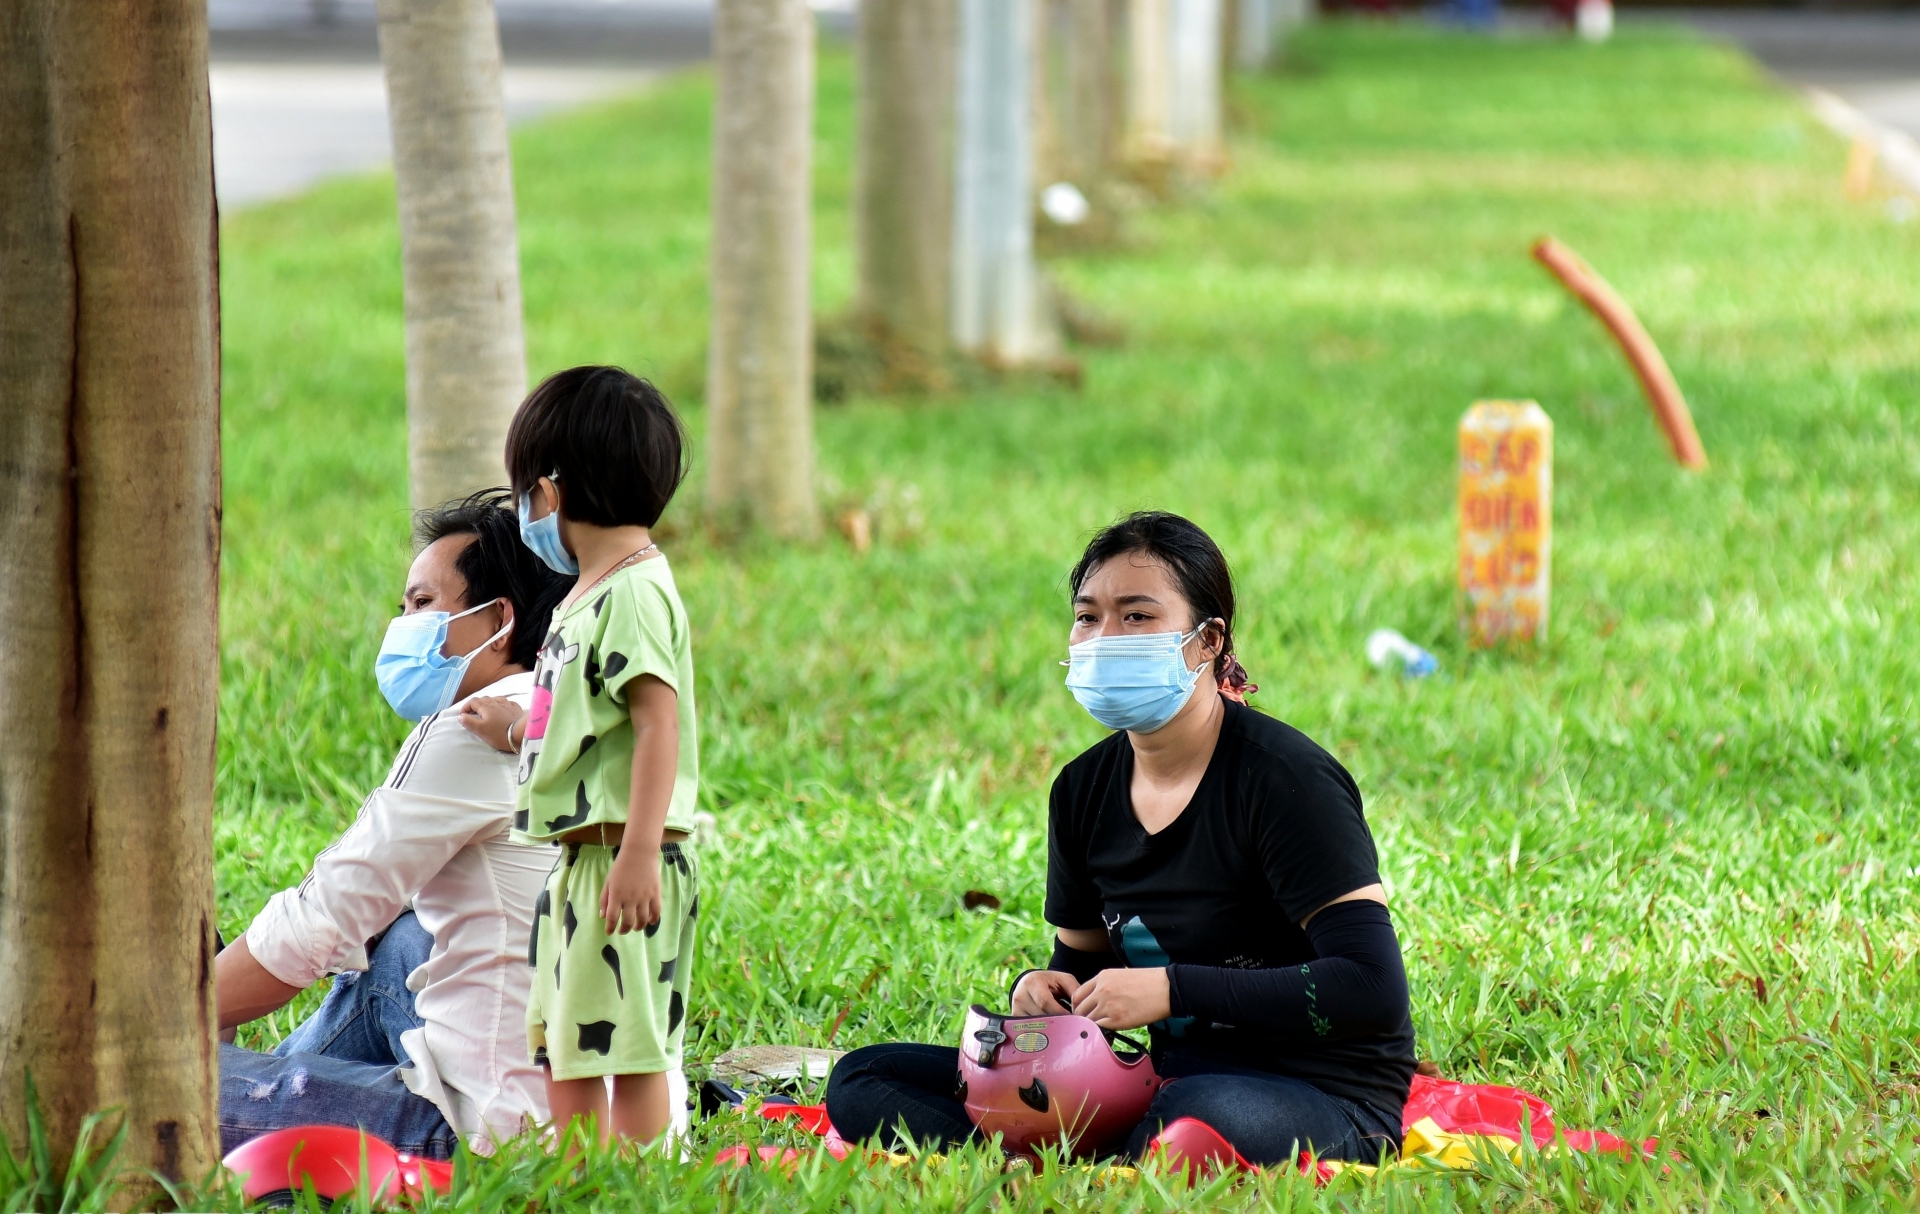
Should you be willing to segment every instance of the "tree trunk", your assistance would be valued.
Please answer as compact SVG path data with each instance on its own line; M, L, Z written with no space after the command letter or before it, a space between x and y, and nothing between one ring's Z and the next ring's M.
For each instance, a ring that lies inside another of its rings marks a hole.
M810 292L810 160L814 98L813 19L806 0L719 0L713 22L717 83L713 140L711 282L711 334L707 388L707 505L723 521L759 526L786 538L810 537L819 531L813 484L812 375Z
M1223 155L1222 124L1222 31L1221 0L1170 0L1171 32L1171 74L1169 132L1177 156L1188 167L1205 173L1219 169Z
M884 343L899 343L921 357L935 356L947 347L950 281L954 83L954 0L867 0L860 9L858 33L859 107L855 197L859 311Z
M510 149L501 83L501 46L492 0L378 0L378 31L389 101L403 258L411 501L418 509L504 482L503 450L507 426L527 387Z
M1270 65L1275 38L1276 0L1233 0L1226 10L1233 14L1233 45L1235 66L1245 72L1258 72Z
M996 364L1015 365L1039 361L1056 353L1042 311L1033 250L1033 153L1031 39L1031 0L960 0L956 177L953 241L953 336L958 347Z
M1103 181L1115 159L1115 126L1111 103L1114 53L1109 0L1066 0L1068 11L1067 63L1068 101L1063 138L1066 166L1071 179L1084 190Z
M1149 169L1166 164L1173 152L1172 97L1171 0L1130 0L1128 15L1128 114L1126 148L1129 160Z
M217 231L213 192L204 0L11 0L0 20L0 461L0 622L0 1038L0 1123L17 1148L26 1142L23 1085L29 1071L39 1090L59 1174L89 1111L120 1107L130 1130L120 1167L197 1181L217 1159L212 852L219 544ZM154 1185L136 1174L122 1200L150 1201Z

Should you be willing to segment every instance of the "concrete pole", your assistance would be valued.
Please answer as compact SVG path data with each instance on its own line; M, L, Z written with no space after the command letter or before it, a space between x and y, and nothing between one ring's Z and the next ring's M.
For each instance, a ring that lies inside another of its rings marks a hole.
M508 424L526 389L522 307L508 131L501 84L502 56L493 0L378 0L378 32L389 99L403 265L411 504L419 509L504 482L503 447Z
M710 347L706 397L708 432L706 502L714 514L789 538L817 535L812 414L812 321L810 308L811 152L814 103L814 23L806 0L720 0L715 10L714 47L717 81L713 138Z
M959 348L993 362L1018 365L1052 353L1040 309L1038 278L1033 256L1032 0L960 0L953 247L953 340Z

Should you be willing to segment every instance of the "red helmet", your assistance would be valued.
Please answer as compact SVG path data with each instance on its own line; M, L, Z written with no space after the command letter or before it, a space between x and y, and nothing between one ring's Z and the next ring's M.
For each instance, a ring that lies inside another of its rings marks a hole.
M974 1004L965 1021L960 1049L959 1093L972 1120L984 1135L1000 1134L1005 1150L1026 1155L1064 1138L1073 1155L1093 1155L1115 1143L1140 1122L1161 1082L1145 1053L1128 1061L1117 1057L1099 1026L1081 1015L1061 1014L1018 1018L996 1014Z
M310 1184L319 1198L331 1201L357 1192L363 1158L368 1192L376 1209L418 1198L427 1188L446 1193L451 1189L452 1163L420 1159L397 1151L383 1140L350 1127L311 1125L269 1132L244 1143L225 1156L224 1167L241 1178L243 1194L251 1201L284 1192L298 1193Z

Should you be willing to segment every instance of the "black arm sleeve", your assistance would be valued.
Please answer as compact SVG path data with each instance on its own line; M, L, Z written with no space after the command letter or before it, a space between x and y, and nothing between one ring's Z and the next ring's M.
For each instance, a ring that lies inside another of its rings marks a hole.
M1178 964L1167 966L1171 1014L1324 1041L1393 1032L1404 1024L1409 1014L1409 990L1402 957L1387 907L1369 899L1330 904L1312 917L1305 929L1320 959L1295 967L1249 970Z

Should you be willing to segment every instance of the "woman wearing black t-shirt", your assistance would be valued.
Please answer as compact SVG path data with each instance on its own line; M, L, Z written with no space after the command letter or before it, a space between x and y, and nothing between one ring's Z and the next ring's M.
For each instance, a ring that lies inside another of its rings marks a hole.
M1400 1148L1400 1115L1415 1066L1407 982L1355 783L1338 761L1300 732L1243 705L1246 677L1232 650L1233 590L1225 560L1205 532L1181 517L1158 512L1131 515L1098 534L1070 576L1074 611L1067 685L1091 714L1117 731L1066 765L1051 790L1046 918L1057 930L1050 967L1021 974L1011 994L1014 1016L1071 1010L1112 1031L1148 1027L1157 1072L1168 1080L1127 1145L1136 1158L1162 1126L1184 1116L1205 1121L1253 1163L1280 1163L1307 1149L1324 1158L1371 1160ZM946 1146L978 1137L955 1090L957 1050L947 1047L891 1043L854 1050L836 1066L825 1098L833 1124L849 1140L895 1131L918 1142Z

